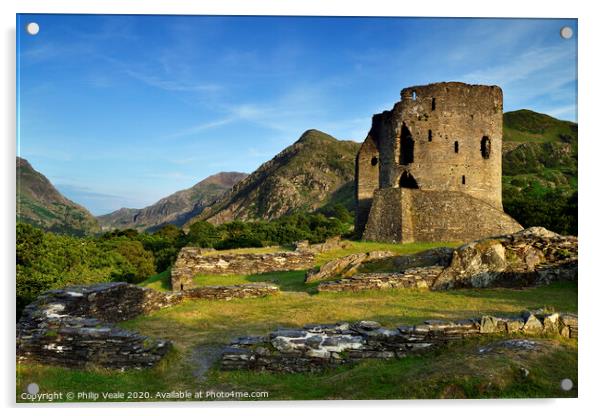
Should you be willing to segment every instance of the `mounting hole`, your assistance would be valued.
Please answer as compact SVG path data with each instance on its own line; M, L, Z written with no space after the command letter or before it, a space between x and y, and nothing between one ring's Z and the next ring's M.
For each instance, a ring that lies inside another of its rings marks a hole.
M571 379L566 378L561 381L561 389L565 391L570 391L573 387L573 383Z
M37 35L39 32L40 28L38 23L34 22L31 22L26 25L26 30L28 34L33 35Z
M572 28L568 26L565 26L561 28L560 32L560 36L564 39L571 39L573 36L573 32Z
M30 383L27 387L27 392L32 395L35 395L39 393L39 385L36 383Z

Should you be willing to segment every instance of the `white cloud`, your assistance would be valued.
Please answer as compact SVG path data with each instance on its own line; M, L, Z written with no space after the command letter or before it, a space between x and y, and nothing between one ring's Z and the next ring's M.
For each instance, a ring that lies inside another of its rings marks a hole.
M463 76L461 80L467 82L475 82L487 84L502 84L507 85L521 80L525 80L535 73L557 65L567 66L571 66L575 64L575 57L574 50L563 45L555 47L545 47L533 49L526 52L503 64L480 69L469 73Z

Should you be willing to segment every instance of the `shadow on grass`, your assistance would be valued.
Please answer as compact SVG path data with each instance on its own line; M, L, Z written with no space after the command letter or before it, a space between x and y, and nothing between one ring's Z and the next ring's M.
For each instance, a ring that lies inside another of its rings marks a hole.
M574 281L561 281L542 286L531 286L518 288L506 287L479 289L458 289L440 292L455 297L459 297L475 299L485 299L496 302L501 302L505 303L510 301L522 303L526 309L532 310L543 309L555 310L559 312L578 312L578 283ZM552 302L557 307L549 307ZM558 310L559 305L562 310Z
M200 286L223 285L232 285L248 283L257 283L261 282L268 283L272 283L278 285L281 291L288 292L304 292L312 295L317 294L317 287L319 282L308 284L304 283L306 270L300 270L298 271L293 271L271 272L247 275L199 275L194 278L195 283Z
M171 291L171 285L170 280L171 268L169 268L162 272L152 276L147 279L139 284L140 286L149 288L161 291Z

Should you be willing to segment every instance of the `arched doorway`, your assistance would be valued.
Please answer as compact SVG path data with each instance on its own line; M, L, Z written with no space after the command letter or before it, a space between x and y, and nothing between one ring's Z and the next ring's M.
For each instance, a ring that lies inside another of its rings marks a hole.
M413 176L407 172L403 172L401 176L399 184L400 188L404 188L417 189L419 188L417 182Z

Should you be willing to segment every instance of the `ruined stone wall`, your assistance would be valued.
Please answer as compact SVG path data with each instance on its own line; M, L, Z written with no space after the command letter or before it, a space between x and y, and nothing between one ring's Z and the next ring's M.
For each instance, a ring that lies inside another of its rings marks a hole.
M319 292L342 292L370 290L379 290L405 288L410 288L429 289L444 268L441 266L427 266L429 267L409 268L403 272L395 273L359 273L352 276L337 280L320 283L317 288Z
M295 251L258 254L250 253L221 253L217 252L206 253L201 249L194 247L183 247L171 271L171 281L173 290L185 290L194 286L193 281L194 276L200 274L220 275L241 274L245 275L279 271L302 270L307 269L313 266L315 255L312 250L299 250Z
M255 298L277 293L279 287L265 283L257 283L229 286L208 286L176 293L170 292L164 293L122 282L116 282L84 286L77 286L45 292L34 302L26 307L17 325L17 356L19 361L30 360L71 367L95 366L124 369L153 367L170 349L172 344L169 340L155 339L116 326L114 322L127 320L146 313L180 303L185 299L228 300L236 298Z
M302 328L292 329L280 329L271 333L267 336L244 337L234 340L222 355L221 370L244 370L286 372L303 372L318 371L360 361L366 359L393 359L435 348L454 340L498 333L517 336L551 334L569 338L578 338L578 319L576 315L555 313L549 314L533 313L526 311L521 316L511 317L482 316L481 318L456 321L431 320L419 325L384 328L378 323L373 321L361 321L354 324L344 323L320 325L308 325Z
M371 205L374 191L379 188L379 172L380 156L378 148L371 136L369 135L362 145L356 157L355 187L356 197L356 217L355 230L363 230L367 220Z
M405 242L467 241L519 231L523 228L508 215L484 202L461 192L449 191L429 191L401 188L390 188L376 191L363 238L368 240L394 242Z
M131 331L120 329L113 322L130 319L140 314L168 306L179 299L169 294L164 294L125 283L107 283L88 286L82 286L46 292L34 302L26 307L17 325L17 356L19 360L34 360L42 362L73 367L83 367L91 365L113 368L145 368L154 366L171 348L171 341L150 338Z

